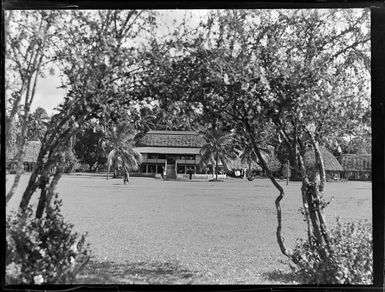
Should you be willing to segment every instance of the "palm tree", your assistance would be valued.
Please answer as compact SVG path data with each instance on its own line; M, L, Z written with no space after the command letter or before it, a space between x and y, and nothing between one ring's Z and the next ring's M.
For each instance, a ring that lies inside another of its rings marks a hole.
M215 164L215 170L216 180L218 180L218 166L220 160L226 169L227 168L226 164L229 159L235 159L236 155L233 149L233 134L227 134L221 131L214 128L210 128L206 130L201 132L206 143L202 147L200 151L201 157L202 162L207 165L209 163Z
M156 128L156 116L152 113L151 109L145 107L143 108L142 108L138 111L134 111L133 114L133 125L134 127L138 132L135 137L136 141L140 140L149 130L152 130Z
M44 108L38 107L33 113L29 115L28 120L28 127L27 134L28 140L32 140L34 141L39 140L41 141L43 137L46 130L46 123L48 122L49 118L48 114Z
M253 145L250 143L244 143L240 152L240 155L241 163L244 163L248 165L248 170L250 174L252 164L256 162L259 166L261 164L258 158ZM272 157L276 157L274 155L274 148L271 146L264 146L266 147L261 146L263 147L258 147L261 153L261 155L265 163L269 164L272 159Z
M123 122L113 128L108 135L109 145L112 148L108 155L107 162L107 180L111 165L112 166L121 166L128 175L129 170L137 170L142 161L142 155L137 151L133 149L133 140L135 132L134 131L127 122Z
M245 144L243 147L243 149L240 154L241 163L243 164L244 163L248 165L248 176L250 176L251 172L251 167L253 162L256 163L257 163L258 159L253 146L250 144Z

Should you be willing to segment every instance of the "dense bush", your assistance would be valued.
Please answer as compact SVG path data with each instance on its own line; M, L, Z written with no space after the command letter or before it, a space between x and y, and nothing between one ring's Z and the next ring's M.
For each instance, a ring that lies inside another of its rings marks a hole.
M70 148L65 154L65 159L64 172L66 173L70 173L78 170L81 166L79 159L76 156Z
M352 222L341 223L337 218L337 225L330 233L330 238L333 254L330 258L329 262L322 261L318 250L315 246L315 240L312 245L306 240L298 240L294 252L294 256L300 260L300 264L292 267L298 278L299 282L306 284L372 284L373 278L372 234L372 228L370 223L366 221Z
M57 200L57 194L54 201L54 210L41 219L35 219L31 208L27 209L26 213L22 214L14 212L7 218L6 225L6 239L7 243L6 254L6 280L7 284L31 284L54 283L68 283L72 281L76 275L87 262L89 258L89 248L85 241L85 236L72 232L73 225L65 222L60 211L62 204L61 200Z

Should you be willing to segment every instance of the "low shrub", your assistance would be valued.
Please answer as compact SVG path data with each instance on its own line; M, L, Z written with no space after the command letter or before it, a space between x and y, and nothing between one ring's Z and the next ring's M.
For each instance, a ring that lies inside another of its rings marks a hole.
M82 269L89 259L89 246L85 242L86 235L80 235L72 231L73 225L65 222L60 210L62 203L56 195L54 202L54 209L41 219L36 219L30 207L23 214L14 212L7 218L6 225L6 284L31 284L54 283L68 283L74 280L77 273Z
M307 240L297 240L297 244L294 250L294 256L299 260L300 264L291 267L298 277L298 281L305 284L372 284L373 278L372 234L372 225L367 221L350 222L342 223L337 219L336 227L330 231L330 242L333 253L330 257L328 262L322 261L319 253L319 249L315 246L315 241L313 240L312 244Z

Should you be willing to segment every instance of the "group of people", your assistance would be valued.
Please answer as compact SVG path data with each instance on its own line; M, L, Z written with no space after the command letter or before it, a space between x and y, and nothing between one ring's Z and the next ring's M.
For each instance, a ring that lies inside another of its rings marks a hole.
M123 180L124 184L130 183L129 182L129 173L127 169L124 169ZM192 178L192 174L193 176L194 170L192 168L188 168L187 171L188 175L189 173L189 177L190 181ZM163 180L165 176L165 172L163 166L162 169L161 174Z

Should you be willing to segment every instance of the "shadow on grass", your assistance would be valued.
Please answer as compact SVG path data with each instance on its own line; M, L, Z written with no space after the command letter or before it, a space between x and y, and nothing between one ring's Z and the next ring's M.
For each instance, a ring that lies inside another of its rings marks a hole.
M298 279L297 275L293 272L283 271L279 270L275 270L271 272L266 272L262 274L262 276L266 281L274 283L287 284L298 284Z
M76 284L191 284L201 277L198 273L184 268L176 262L151 262L149 263L143 262L120 264L109 261L105 262L100 262L90 261L81 273L77 277Z

